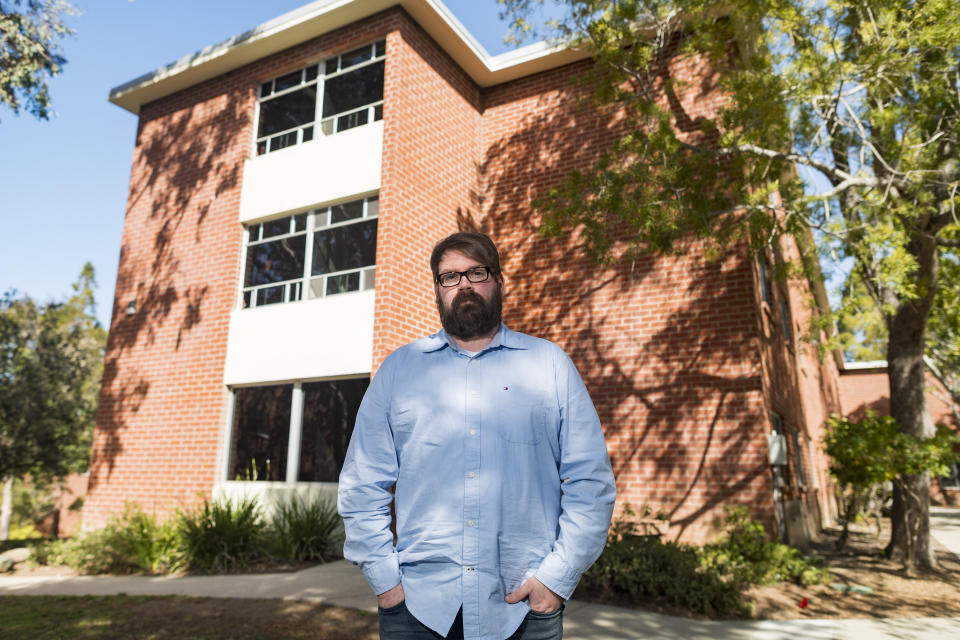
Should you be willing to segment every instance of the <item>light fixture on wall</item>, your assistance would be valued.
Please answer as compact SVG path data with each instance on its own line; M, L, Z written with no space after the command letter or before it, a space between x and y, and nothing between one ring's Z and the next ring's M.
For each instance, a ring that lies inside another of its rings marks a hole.
M126 306L125 312L127 316L133 316L136 312L136 301L135 299L128 302Z

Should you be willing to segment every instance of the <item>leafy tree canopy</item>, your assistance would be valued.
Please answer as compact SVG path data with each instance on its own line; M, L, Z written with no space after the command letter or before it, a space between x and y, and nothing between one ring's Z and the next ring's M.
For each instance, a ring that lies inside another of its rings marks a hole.
M0 301L0 479L30 475L36 478L46 478L85 470L88 460L101 376L106 333L95 318L93 290L95 286L93 266L87 263L74 287L74 293L65 302L44 304L7 292Z
M0 0L0 102L17 114L22 107L39 119L49 119L50 101L48 80L59 74L66 60L58 50L59 41L75 32L64 21L65 17L76 12L66 0Z
M537 203L544 216L542 231L554 235L578 227L587 251L599 259L612 259L637 251L671 251L692 234L712 240L718 249L738 242L761 251L786 234L796 238L808 259L817 256L808 239L838 260L852 259L857 278L855 285L878 308L885 333L892 416L906 433L916 438L932 438L936 430L925 407L925 332L936 299L941 285L941 263L948 274L960 241L957 196L960 191L960 16L954 0L737 0L721 3L697 0L554 0L567 11L564 18L550 26L556 39L592 47L596 64L590 79L599 107L619 116L623 133L608 152L586 171L575 171ZM927 474L919 474L895 490L892 548L905 550L907 564L935 565L926 524L908 529L904 514L925 518L929 489ZM500 0L517 36L531 32L528 16L544 0ZM812 258L806 273L817 274Z

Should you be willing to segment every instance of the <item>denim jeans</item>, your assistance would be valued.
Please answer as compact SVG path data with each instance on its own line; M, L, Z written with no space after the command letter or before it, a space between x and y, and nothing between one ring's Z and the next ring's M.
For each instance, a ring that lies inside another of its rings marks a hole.
M393 607L378 610L380 640L463 640L462 609L457 615L448 635L444 637L422 624L406 609L405 601ZM530 611L517 630L508 640L562 640L562 616L563 606L556 611L545 614Z

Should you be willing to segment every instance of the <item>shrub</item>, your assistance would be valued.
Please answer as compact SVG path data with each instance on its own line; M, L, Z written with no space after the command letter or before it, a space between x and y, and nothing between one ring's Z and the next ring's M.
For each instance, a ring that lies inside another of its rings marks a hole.
M735 585L726 583L717 573L701 565L698 548L692 545L661 541L659 536L639 536L634 534L635 526L628 519L635 514L627 506L623 516L614 523L606 547L598 560L584 575L584 584L603 593L622 592L634 600L661 599L698 613L740 616L749 613L749 607L742 602L740 592Z
M158 524L154 517L144 513L138 505L128 502L123 513L110 519L106 526L68 540L54 541L34 546L32 554L34 561L40 564L65 564L86 575L105 574L126 574L144 571L149 572L165 572L175 565L177 554L177 544L175 530L172 524Z
M752 518L744 506L727 507L724 523L727 530L724 536L716 542L705 545L701 554L703 567L716 573L741 590L754 585L765 585L784 580L796 582L802 585L821 584L827 580L829 573L795 548L775 541L770 541L763 526Z
M289 560L316 560L323 561L340 557L342 552L343 534L342 520L337 512L335 502L327 496L319 495L310 502L295 493L291 498L278 503L273 514L272 521L273 535L272 539L275 553L280 557Z
M180 536L183 566L190 570L210 572L225 572L245 567L250 563L265 557L265 535L262 511L255 497L246 497L238 500L220 499L211 502L204 498L202 504L192 511L182 512L177 516L177 529Z

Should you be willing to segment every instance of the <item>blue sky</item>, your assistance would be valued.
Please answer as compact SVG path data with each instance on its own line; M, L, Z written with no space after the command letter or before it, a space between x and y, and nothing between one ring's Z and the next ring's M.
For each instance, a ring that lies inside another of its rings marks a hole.
M54 115L49 121L38 121L28 114L16 115L0 106L0 223L4 235L0 251L0 292L12 289L42 301L65 298L86 260L96 268L98 319L108 327L118 261L137 117L107 101L109 89L211 44L217 43L307 3L307 0L274 0L270 2L238 0L72 0L80 15L70 20L78 33L62 43L61 50L68 60L62 74L50 83ZM496 0L445 0L445 4L492 55L508 50L502 42L507 26L499 21Z

